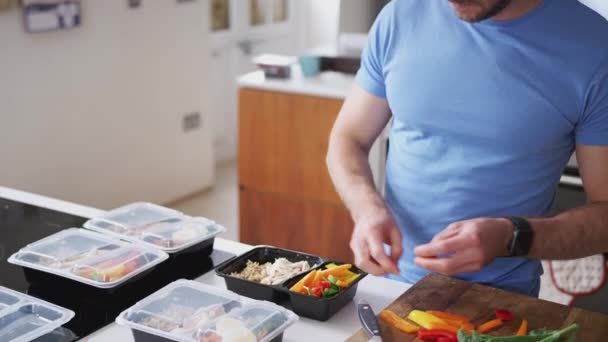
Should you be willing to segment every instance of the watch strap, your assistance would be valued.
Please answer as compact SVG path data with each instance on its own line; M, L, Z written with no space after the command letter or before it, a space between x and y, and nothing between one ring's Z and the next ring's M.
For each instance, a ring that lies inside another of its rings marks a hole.
M520 217L507 217L508 220L512 222L513 226L513 236L509 245L509 252L510 256L515 257L523 257L529 255L532 245L534 234L532 227L528 220Z

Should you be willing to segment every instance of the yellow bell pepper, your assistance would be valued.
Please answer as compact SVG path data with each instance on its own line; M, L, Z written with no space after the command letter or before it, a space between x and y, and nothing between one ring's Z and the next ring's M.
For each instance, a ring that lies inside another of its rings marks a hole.
M432 329L432 324L439 325L448 325L444 320L426 312L418 310L414 310L409 313L407 318L412 321L416 323L426 329Z
M300 293L302 290L304 286L309 286L315 278L318 272L318 271L314 270L310 272L294 285L290 288L290 291Z

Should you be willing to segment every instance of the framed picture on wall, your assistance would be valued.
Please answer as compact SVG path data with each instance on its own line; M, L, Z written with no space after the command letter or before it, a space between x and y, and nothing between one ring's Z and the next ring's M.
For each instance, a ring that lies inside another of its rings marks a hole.
M81 5L80 0L23 0L23 12L24 26L26 31L31 33L46 32L50 31L71 29L80 26L81 22Z

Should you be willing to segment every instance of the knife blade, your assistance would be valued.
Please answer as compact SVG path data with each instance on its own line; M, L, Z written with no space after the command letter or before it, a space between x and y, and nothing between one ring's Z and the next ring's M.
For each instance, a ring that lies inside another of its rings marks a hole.
M372 308L368 302L362 299L358 303L358 313L359 319L370 341L382 341L378 322L375 314Z

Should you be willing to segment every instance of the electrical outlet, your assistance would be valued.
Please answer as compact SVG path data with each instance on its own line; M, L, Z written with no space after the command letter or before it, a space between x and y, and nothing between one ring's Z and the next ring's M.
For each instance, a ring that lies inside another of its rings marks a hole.
M182 128L184 132L187 132L199 129L202 125L202 120L201 113L199 112L191 112L193 113L188 113L183 116L182 123Z

